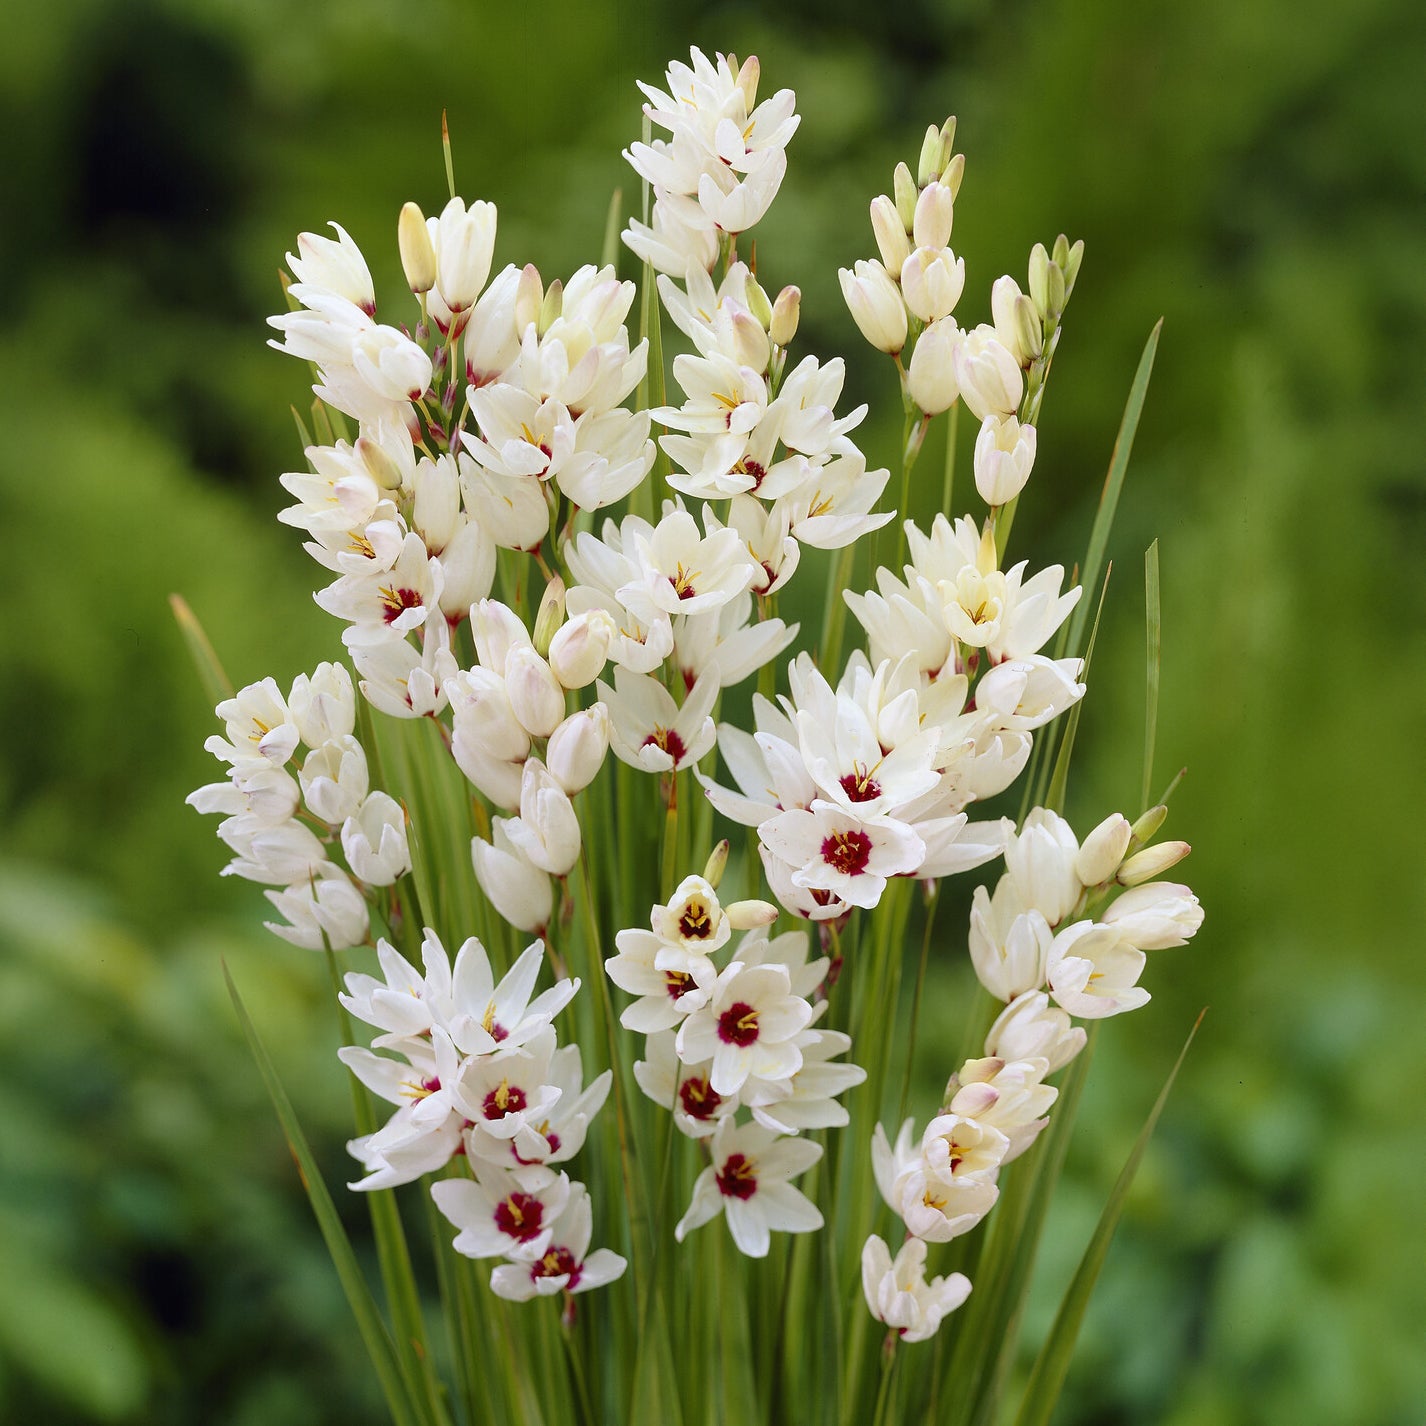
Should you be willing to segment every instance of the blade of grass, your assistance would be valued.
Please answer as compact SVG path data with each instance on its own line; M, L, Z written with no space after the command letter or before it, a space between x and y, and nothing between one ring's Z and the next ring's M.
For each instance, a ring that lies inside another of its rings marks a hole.
M233 696L233 686L201 624L184 598L176 593L169 596L170 607L184 639L210 705L216 706L220 702Z
M411 1386L403 1380L391 1338L362 1273L351 1244L275 1068L249 1016L226 962L222 972L242 1029L280 1123L320 1229L396 1426L421 1426L429 1420Z
M1017 1426L1047 1426L1067 1375L1082 1321L1140 1164L1174 1084L1207 1010L1200 1012L1116 1182L1083 1257L1063 1299L1049 1335L1035 1363L1017 1421Z
M1160 687L1161 659L1161 613L1158 539L1154 539L1145 554L1146 638L1147 677L1145 739L1141 805L1147 807L1151 788Z
M1162 324L1162 318L1155 325L1144 347L1125 407L1092 529L1084 566L1083 585L1088 588L1098 581L1126 473L1139 420L1149 383ZM1080 648L1087 609L1082 600L1075 612L1070 630L1069 647L1073 650Z
M1063 811L1070 763L1083 704L1083 699L1075 703L1067 719L1064 735L1059 747L1052 775L1042 805L1054 810ZM1112 571L1112 563L1106 570L1080 678L1087 674L1091 662L1108 584Z
M622 221L622 189L616 187L612 194L606 218L601 255L601 267L617 266L620 248L619 244Z

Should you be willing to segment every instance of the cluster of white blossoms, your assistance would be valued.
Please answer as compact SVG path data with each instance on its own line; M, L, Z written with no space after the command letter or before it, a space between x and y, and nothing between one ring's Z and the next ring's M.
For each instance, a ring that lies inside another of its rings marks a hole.
M345 949L367 940L369 889L389 887L412 868L403 809L389 794L371 788L366 752L353 734L356 709L351 676L341 664L322 663L311 676L298 675L285 699L272 677L251 685L219 704L215 712L225 725L225 736L210 736L204 747L228 767L228 781L200 787L185 800L199 812L226 814L217 834L236 855L223 872L286 889L264 893L287 921L264 923L272 932L308 950ZM290 766L303 746L308 751L294 770ZM340 852L346 869L332 859Z
M633 1065L637 1084L653 1102L670 1111L680 1133L708 1143L711 1161L696 1183L690 1207L674 1231L678 1240L724 1210L736 1245L749 1256L766 1256L770 1230L803 1232L822 1226L820 1211L787 1182L821 1158L822 1146L797 1137L802 1130L843 1126L849 1119L836 1097L866 1079L859 1066L831 1062L851 1047L848 1035L816 1027L829 1003L814 998L827 980L828 958L809 962L807 933L793 932L769 938L765 928L777 918L777 908L757 899L721 905L716 888L729 851L726 841L717 847L703 875L684 878L668 901L651 909L650 930L624 929L616 936L617 955L604 962L611 981L636 998L620 1015L624 1027L646 1035L646 1057ZM735 946L730 943L734 931L745 932ZM727 947L726 964L716 960Z
M585 1291L621 1276L626 1261L606 1248L588 1252L593 1222L587 1190L559 1167L582 1149L590 1122L608 1096L612 1075L607 1069L585 1088L579 1045L557 1046L552 1020L574 997L580 982L564 979L532 999L545 953L541 942L530 946L497 984L484 948L474 937L464 942L453 962L435 933L426 929L420 969L383 941L377 945L383 978L349 973L341 1002L350 1013L379 1031L371 1049L345 1047L339 1056L368 1089L397 1108L379 1130L348 1144L368 1175L351 1187L368 1191L408 1183L463 1159L470 1176L444 1178L431 1187L436 1204L458 1230L455 1249L474 1259L504 1257L490 1279L495 1294L514 1300Z
M871 1149L881 1196L903 1221L909 1241L944 1242L972 1230L996 1203L1000 1170L1026 1150L1046 1125L1057 1090L1043 1082L1082 1050L1087 1034L1070 1018L1099 1019L1139 1007L1150 997L1138 983L1148 951L1186 944L1202 923L1202 910L1188 886L1152 880L1188 854L1186 842L1147 843L1162 824L1166 809L1159 805L1132 824L1118 813L1104 820L1080 843L1067 822L1053 811L1035 808L1005 846L1006 870L991 896L981 886L974 893L968 942L979 982L1005 1006L984 1042L984 1057L969 1060L950 1078L940 1111L917 1138L913 1119L905 1120L893 1146L878 1124ZM933 1291L916 1288L925 1248L909 1259L904 1248L894 1271L884 1242L873 1235L863 1252L864 1284L871 1313L913 1341L933 1334L952 1281Z

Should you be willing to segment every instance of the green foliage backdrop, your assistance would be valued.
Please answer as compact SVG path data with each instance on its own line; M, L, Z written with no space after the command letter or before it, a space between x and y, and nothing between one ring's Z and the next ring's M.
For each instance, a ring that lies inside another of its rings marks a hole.
M1167 317L1158 367L1111 553L1116 562L1069 810L1085 825L1136 800L1142 724L1142 551L1161 537L1165 650L1156 786L1187 764L1172 827L1195 844L1190 878L1210 917L1198 941L1163 964L1153 1005L1103 1038L1045 1267L1041 1331L1140 1119L1199 1006L1212 1009L1134 1194L1071 1378L1063 1422L1402 1424L1421 1420L1426 1076L1421 705L1426 699L1426 485L1418 426L1426 402L1418 335L1426 321L1426 169L1420 77L1426 13L1414 0L986 3L687 5L631 0L515 6L358 0L293 8L266 0L20 0L0 46L0 470L7 512L9 616L0 624L0 1281L0 1417L20 1422L379 1421L351 1325L221 989L220 955L237 971L335 1182L344 1178L345 1099L322 965L257 933L257 889L218 881L222 849L181 798L208 777L209 714L166 609L170 590L187 596L240 684L270 672L284 682L335 647L335 629L310 603L313 570L273 515L284 501L275 476L300 461L285 406L304 397L295 371L262 345L282 256L299 232L338 217L393 282L398 204L443 198L438 115L449 108L460 187L501 207L498 257L566 271L596 254L611 188L634 189L618 151L638 130L635 87L690 43L760 55L768 81L797 88L804 120L759 255L771 284L800 283L807 350L847 353L855 399L894 397L843 309L834 273L870 247L864 209L927 122L957 112L969 167L954 240L977 284L1022 267L1029 244L1063 229L1088 247L1043 423L1043 488L1019 530L1041 564L1081 550L1134 359L1154 318ZM956 978L935 987L953 1018Z

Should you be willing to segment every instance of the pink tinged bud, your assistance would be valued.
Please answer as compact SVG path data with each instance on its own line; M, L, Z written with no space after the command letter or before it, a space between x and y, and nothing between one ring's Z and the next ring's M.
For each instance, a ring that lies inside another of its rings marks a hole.
M573 690L584 687L593 682L603 670L612 638L617 631L611 616L602 609L588 611L571 619L551 639L549 654L550 664L555 676L564 688Z
M767 370L771 353L768 334L764 326L749 312L736 312L732 320L733 341L736 360L741 366L745 366L760 374Z
M521 335L532 323L537 325L543 300L543 284L537 268L532 264L527 264L521 272L516 290L514 303L516 331Z
M437 262L437 289L452 313L459 313L472 306L483 288L489 273L496 231L496 210L493 204L479 201L467 208L460 198L452 198L443 210L437 225L438 231L435 245Z
M493 824L494 844L475 838L472 843L472 861L478 884L499 915L516 928L529 933L541 933L547 928L552 912L553 894L549 876L531 864L511 843L506 833L507 821L497 818Z
M861 333L872 346L889 354L899 353L905 345L907 334L907 313L899 291L880 262L863 260L855 263L853 271L839 269L839 277L844 297Z
M432 379L431 360L420 347L395 328L377 325L367 329L358 336L352 347L352 363L358 375L379 397L394 402L417 400L427 391Z
M521 644L512 648L506 658L505 676L511 707L522 727L533 737L549 737L565 717L565 694L550 667L530 644Z
M800 314L800 289L794 286L787 286L782 289L773 305L769 334L770 339L775 346L782 348L789 346L795 336L798 327Z
M947 410L957 400L959 392L954 363L954 352L960 332L952 320L947 318L930 324L920 335L913 351L908 374L909 393L916 405L924 414L934 416Z
M1174 866L1188 855L1191 849L1187 842L1173 841L1163 843L1144 849L1128 859L1119 870L1117 880L1126 887L1133 887L1151 880Z
M743 63L738 72L736 84L743 98L746 109L750 111L755 107L757 91L760 77L760 62L756 56L750 56Z
M1014 355L998 341L992 328L983 325L961 335L953 353L956 377L962 399L978 421L993 413L1001 416L1015 414L1023 392L1023 375Z
M1197 898L1186 885L1156 882L1137 887L1121 895L1103 916L1103 922L1112 927L1139 950L1148 951L1184 945L1201 926L1204 914Z
M871 203L870 212L872 227L882 262L891 278L899 279L903 265L911 251L911 243L895 202L885 195L880 195Z
M773 924L777 919L779 912L777 907L765 901L750 899L734 902L724 907L724 913L730 925L736 930L747 930Z
M964 261L945 248L918 247L909 257L901 271L902 292L907 308L922 321L929 322L950 315L963 292L965 274Z
M368 267L358 247L340 225L331 223L340 238L336 241L317 234L305 233L298 235L299 258L288 255L289 266L299 281L335 293L351 302L370 316L375 311L374 288Z
M996 507L1006 504L1022 491L1031 471L1036 451L1036 432L1034 426L1020 424L1013 416L1002 418L989 414L984 420L976 443L974 457L974 476L978 492L988 505Z
M1132 825L1120 814L1116 813L1111 815L1089 833L1084 840L1075 862L1075 873L1086 887L1098 886L1111 880L1118 871L1133 834Z
M922 190L917 201L912 231L915 245L922 248L943 249L949 244L953 223L953 195L947 186L937 181L931 183Z
M418 205L413 202L406 202L400 211L398 222L398 244L403 271L411 291L416 295L425 294L435 285L437 268L435 251L427 228L426 220Z
M597 774L607 754L609 735L609 718L604 704L598 703L567 718L550 735L547 747L547 764L550 774L570 797L589 785Z

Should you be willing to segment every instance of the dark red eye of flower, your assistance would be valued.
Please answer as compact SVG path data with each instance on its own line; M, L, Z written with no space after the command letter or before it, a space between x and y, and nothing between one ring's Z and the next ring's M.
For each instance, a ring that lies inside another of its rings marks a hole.
M670 998L676 1000L694 988L694 982L692 976L682 972L671 971L664 973L667 991Z
M872 800L880 796L882 791L880 785L872 775L870 771L859 764L854 764L853 771L840 778L840 786L852 802L864 802Z
M379 591L383 608L383 619L389 625L408 609L422 606L423 602L421 594L417 591L403 588L383 587Z
M835 870L844 875L853 876L864 872L869 862L872 844L870 838L865 832L855 830L835 833L822 841L821 854L824 861Z
M719 1016L717 1031L721 1041L740 1047L745 1047L755 1042L759 1034L757 1009L744 1002L736 1002Z
M740 1153L735 1153L728 1158L716 1176L717 1185L724 1196L745 1200L750 1198L757 1192L756 1163Z
M680 1100L685 1113L695 1120L706 1121L714 1117L723 1100L721 1095L712 1089L706 1077L689 1077L680 1084L679 1091Z
M676 765L684 761L687 752L687 748L681 737L675 730L656 726L652 733L645 738L642 746L654 745L666 752L673 760Z
M553 1247L532 1267L532 1277L552 1277L568 1274L573 1275L577 1272L578 1266L570 1250L564 1247ZM571 1280L570 1287L575 1285Z
M520 1242L525 1242L538 1237L541 1231L544 1207L540 1200L524 1192L515 1192L496 1206L494 1216L495 1222L500 1231Z
M500 1084L483 1099L482 1108L485 1118L489 1120L499 1119L509 1114L522 1112L527 1106L527 1097L524 1091L517 1086L510 1086L506 1080L502 1080Z

